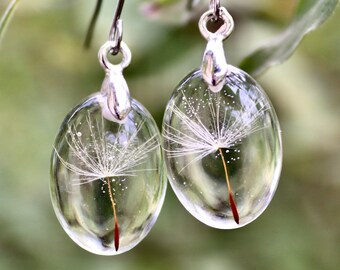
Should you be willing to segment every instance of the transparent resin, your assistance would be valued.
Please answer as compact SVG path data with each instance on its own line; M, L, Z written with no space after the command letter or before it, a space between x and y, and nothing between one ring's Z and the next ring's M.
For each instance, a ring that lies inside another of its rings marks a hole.
M274 110L267 96L258 84L246 73L232 66L228 66L228 73L225 84L221 91L213 93L202 78L200 70L190 74L182 81L173 94L166 109L163 125L164 148L170 183L177 196L186 209L200 221L212 227L223 229L231 229L243 226L254 220L265 210L272 198L278 184L282 160L281 138L279 124Z
M136 101L132 99L132 109L126 118L120 122L113 121L108 109L106 97L98 93L90 97L71 111L62 124L56 139L51 164L51 196L55 212L62 226L69 236L81 247L93 253L103 255L115 255L129 250L141 241L148 233L157 219L164 200L166 185L165 167L160 144L160 135L156 125L150 114Z

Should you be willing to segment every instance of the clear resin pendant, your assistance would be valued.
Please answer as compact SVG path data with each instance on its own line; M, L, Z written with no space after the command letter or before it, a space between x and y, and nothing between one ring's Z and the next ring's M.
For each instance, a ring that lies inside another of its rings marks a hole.
M104 118L101 107L106 105L106 100L100 93L87 99L70 112L62 124L55 143L55 149L52 156L51 181L51 193L53 205L58 218L64 229L73 240L79 245L90 252L102 255L112 255L122 253L131 249L147 235L158 217L164 198L166 185L160 143L160 137L155 123L148 112L136 101L132 100L132 109L126 119L121 123L114 122Z
M166 109L163 122L163 147L165 151L168 174L168 178L175 193L186 209L195 217L202 222L212 227L222 229L231 229L241 227L256 219L267 207L273 196L278 184L282 161L281 137L279 123L274 110L267 96L255 80L242 70L227 64L224 53L222 41L230 35L234 26L233 19L225 8L213 5L211 9L202 15L199 25L201 33L208 41L204 55L201 69L189 74L179 85L175 90ZM219 17L224 22L214 34L207 29L207 22L212 21L217 21Z
M173 93L165 112L163 127L164 146L170 183L177 196L186 209L196 218L209 226L221 229L231 229L241 227L256 219L266 208L271 200L278 184L282 158L280 130L278 121L273 108L265 93L255 81L244 72L232 66L228 66L229 71L222 89L217 92L211 91L208 84L203 80L201 71L196 71L186 77Z
M123 67L106 64L107 74L100 93L94 94L72 110L66 117L61 126L55 142L51 165L51 180L50 185L52 202L58 219L66 232L79 246L93 253L101 255L115 255L128 251L140 242L148 233L154 224L160 212L164 199L166 187L166 178L165 169L160 142L160 136L157 126L150 114L140 103L130 98L126 83L121 73ZM112 45L104 46L102 53L106 54Z

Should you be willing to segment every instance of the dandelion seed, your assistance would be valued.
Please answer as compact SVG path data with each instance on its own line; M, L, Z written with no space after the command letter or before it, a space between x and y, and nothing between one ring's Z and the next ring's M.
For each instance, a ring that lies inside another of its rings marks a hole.
M118 251L119 247L119 230L115 199L112 190L116 191L110 184L115 182L117 177L135 176L137 172L141 171L136 168L144 163L148 153L160 146L156 134L142 144L138 144L137 135L143 126L143 121L137 124L134 131L130 134L122 130L122 126L120 126L116 136L113 140L105 130L103 118L92 120L91 116L88 111L86 119L86 127L89 131L88 139L78 130L76 125L69 125L65 139L69 148L69 157L71 162L66 161L55 148L55 151L60 161L68 170L74 174L74 178L71 181L72 185L84 185L98 180L103 182L102 191L105 195L104 185L107 185L108 193L112 207L114 223L114 242L115 250Z
M185 112L173 103L171 109L173 114L179 119L181 126L180 130L168 124L164 125L163 135L165 140L172 146L165 150L168 157L173 158L195 155L179 172L181 172L192 164L213 153L219 152L224 168L229 198L230 207L235 221L239 225L239 216L235 201L233 196L228 174L227 165L231 161L226 161L223 155L222 149L226 149L225 152L228 153L245 138L251 134L266 127L259 120L263 115L265 111L269 109L269 104L249 99L244 100L240 108L235 109L236 102L232 100L232 104L222 105L221 96L224 92L216 93L211 93L207 88L208 95L207 110L206 108L203 120L200 111L200 104L205 102L201 99L199 103L196 97L196 103L190 101L191 97L188 98L182 90L183 101L185 105ZM234 100L235 96L223 94ZM233 149L235 153L241 151ZM235 157L230 160L236 161ZM208 122L204 119L210 119Z

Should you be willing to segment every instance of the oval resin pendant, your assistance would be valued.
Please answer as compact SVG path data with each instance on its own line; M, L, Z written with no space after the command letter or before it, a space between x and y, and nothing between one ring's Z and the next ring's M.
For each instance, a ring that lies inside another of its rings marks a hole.
M271 200L278 184L282 160L281 138L278 120L274 110L267 96L258 84L248 74L237 68L228 65L228 71L223 88L219 91L212 91L203 78L200 70L189 74L180 84L171 97L165 113L163 125L164 147L170 183L177 196L186 209L196 218L209 226L221 229L231 229L241 227L256 219L266 208Z
M157 219L164 200L166 185L166 177L160 142L160 135L154 120L144 107L135 100L131 99L131 110L124 120L115 122L107 107L107 97L99 93L90 97L71 111L65 119L61 126L55 142L55 147L52 155L51 172L51 195L55 212L62 226L69 236L81 247L93 253L101 255L115 255L129 250L141 241L148 233Z

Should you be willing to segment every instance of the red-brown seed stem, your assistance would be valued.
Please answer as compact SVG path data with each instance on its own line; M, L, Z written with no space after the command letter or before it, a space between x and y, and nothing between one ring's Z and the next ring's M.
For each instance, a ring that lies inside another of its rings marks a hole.
M106 178L106 181L108 185L109 194L110 198L110 200L112 204L114 219L114 223L115 227L114 230L114 238L115 250L118 251L119 247L120 238L119 233L118 218L117 220L116 209L115 204L112 192L110 180L109 178Z
M232 211L233 217L236 223L239 224L239 216L238 212L237 207L232 194L231 187L229 179L227 167L223 153L221 148L219 148L219 150L224 168L226 179L227 186L228 190L230 206Z
M236 206L236 202L235 204L234 199L231 192L229 192L229 198L230 204L232 211L234 219L237 224L239 224L239 216L238 211Z

